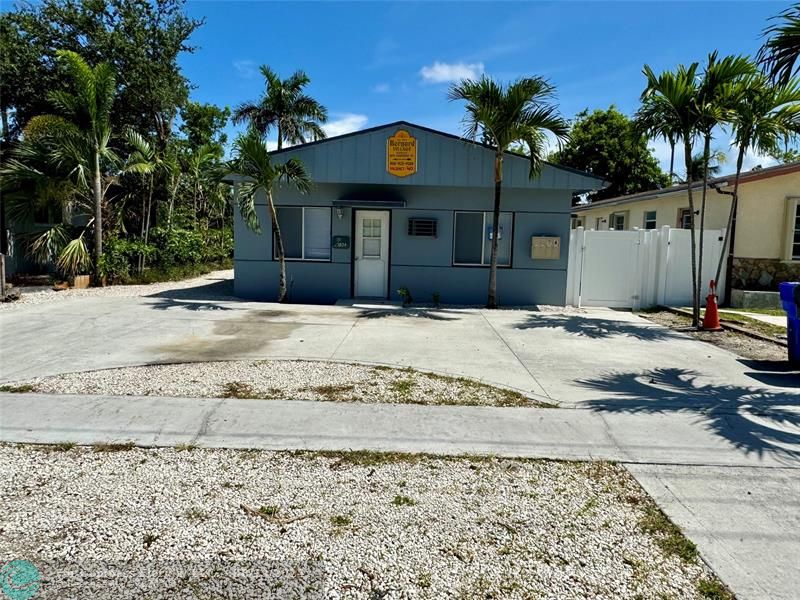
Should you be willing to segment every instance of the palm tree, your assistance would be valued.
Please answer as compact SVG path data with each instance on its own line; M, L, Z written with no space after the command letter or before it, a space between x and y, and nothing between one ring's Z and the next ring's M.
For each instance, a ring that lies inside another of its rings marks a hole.
M265 79L266 89L258 102L247 102L240 105L233 111L233 124L246 123L265 137L272 127L277 128L277 148L281 149L285 140L290 145L323 139L327 136L320 124L327 122L327 109L314 99L303 92L304 88L310 83L310 78L302 71L297 71L287 79L281 79L268 65L261 65L260 70Z
M103 234L102 219L103 206L105 202L101 164L106 160L115 158L109 144L111 137L110 115L116 92L116 81L113 67L104 61L91 68L81 56L71 51L61 50L56 53L59 60L64 66L72 81L73 91L58 91L51 94L50 99L69 124L59 132L60 141L55 149L57 159L71 164L74 172L82 183L91 178L94 209L94 258L95 284L99 283L98 270L102 253Z
M147 195L142 197L141 225L141 233L140 238L145 246L148 242L154 186L154 177L157 172L164 169L164 161L156 152L148 141L143 136L132 130L127 130L125 136L128 142L133 149L126 162L126 171L148 176ZM145 266L146 258L144 251L139 254L138 271L143 272Z
M718 126L728 122L731 118L737 90L736 82L756 72L756 67L751 60L742 56L727 56L722 59L717 58L719 54L715 51L708 56L708 60L698 87L695 103L697 114L697 133L703 138L703 154L701 199L699 232L698 279L696 283L698 301L701 296L704 255L704 234L708 181L710 170L711 151L710 147L714 129Z
M266 195L278 257L279 267L278 301L287 302L286 267L284 246L273 197L273 188L282 180L296 188L301 193L309 193L312 184L303 164L299 160L292 158L281 164L273 164L265 142L259 132L251 131L237 139L234 145L234 158L226 164L224 171L226 175L233 175L243 180L237 182L237 200L241 216L248 228L257 233L262 232L255 207L256 198L261 192Z
M694 182L698 182L704 179L706 171L709 177L715 177L720 174L722 164L727 161L727 155L722 150L716 149L710 152L707 166L704 154L700 153L693 155L691 168L688 179L681 180L684 184L688 181Z
M732 269L740 176L745 155L749 150L759 153L778 154L781 150L781 143L787 143L793 138L800 135L800 79L790 79L786 84L773 84L768 77L762 74L755 74L737 83L736 100L730 120L735 145L738 149L735 176L727 228L716 272L715 280L719 280L722 271L723 263L727 260L729 275ZM730 275L727 279L724 301L729 301Z
M669 185L672 186L675 178L675 173L674 166L676 145L680 139L680 130L676 128L669 115L653 114L648 114L646 122L643 115L640 120L635 120L635 125L639 131L651 138L660 138L666 141L670 145Z
M769 37L759 52L758 59L767 70L770 76L778 83L784 85L788 84L793 75L798 73L798 68L795 64L800 56L800 2L783 11L778 17L784 22L768 27L763 34Z
M463 120L466 137L474 141L479 137L486 140L495 153L493 222L496 230L500 219L501 194L504 154L513 144L520 143L527 147L530 165L529 178L538 176L545 158L546 148L546 132L553 134L560 145L568 139L569 125L558 113L557 107L550 103L554 95L554 87L544 79L539 77L521 78L507 85L500 84L483 75L478 81L464 79L451 86L448 96L451 101L463 99L466 103L466 115ZM497 273L498 235L492 235L487 308L497 308Z
M688 67L681 65L674 71L665 71L658 75L646 64L642 70L647 80L647 85L641 96L642 105L637 113L636 118L638 122L651 125L662 121L661 129L678 132L684 146L684 162L687 173L691 173L693 140L696 134L699 119L695 106L698 91L697 72L699 63L693 63ZM694 225L695 207L691 181L687 182L687 191L690 214L691 263L693 300L693 314L692 321L695 328L699 323L699 306L697 266L697 241Z

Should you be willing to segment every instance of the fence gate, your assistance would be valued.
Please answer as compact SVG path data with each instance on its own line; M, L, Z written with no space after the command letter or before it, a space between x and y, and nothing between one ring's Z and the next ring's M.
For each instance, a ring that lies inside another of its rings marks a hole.
M569 252L567 303L576 306L600 306L639 309L661 304L682 306L691 304L691 246L690 231L665 227L659 230L603 231L576 229L571 232ZM704 261L702 279L702 291L705 296L708 281L714 277L722 246L724 229L704 232ZM725 272L724 268L719 286L724 286Z

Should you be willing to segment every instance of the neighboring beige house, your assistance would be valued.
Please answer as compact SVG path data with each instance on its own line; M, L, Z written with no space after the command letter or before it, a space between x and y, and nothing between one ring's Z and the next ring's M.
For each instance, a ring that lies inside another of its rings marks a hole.
M776 290L779 282L800 279L800 162L746 172L741 174L731 283L735 288ZM690 221L686 186L682 185L599 201L583 206L575 206L573 213L573 227L581 226L587 229L608 230L652 229L665 226L688 228ZM721 229L727 227L731 196L709 188L707 195L705 229ZM712 188L730 192L733 188L734 175L713 178L709 183ZM695 209L699 211L702 182L693 184Z

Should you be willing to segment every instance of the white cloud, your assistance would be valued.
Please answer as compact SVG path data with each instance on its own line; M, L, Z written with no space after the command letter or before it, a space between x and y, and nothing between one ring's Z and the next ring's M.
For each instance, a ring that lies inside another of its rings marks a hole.
M277 150L277 140L267 140L266 143L268 151L271 152L275 150ZM284 144L287 146L290 144Z
M366 115L350 113L340 113L332 120L323 125L323 129L328 136L331 137L353 132L362 129L369 119Z
M433 83L453 82L463 79L477 79L484 71L484 66L483 62L469 63L460 62L456 63L446 63L435 61L433 65L421 67L420 74L424 82Z
M245 79L250 79L255 78L258 74L258 67L254 60L238 60L233 62L233 65L239 76Z
M372 91L375 93L388 93L391 89L389 84L387 83L380 83L374 86L373 85Z

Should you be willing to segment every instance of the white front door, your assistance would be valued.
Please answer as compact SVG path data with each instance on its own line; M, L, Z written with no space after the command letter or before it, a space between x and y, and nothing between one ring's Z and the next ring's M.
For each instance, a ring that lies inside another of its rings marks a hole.
M354 288L356 297L375 297L386 298L388 290L389 211L379 211L357 210L355 221L355 249Z

